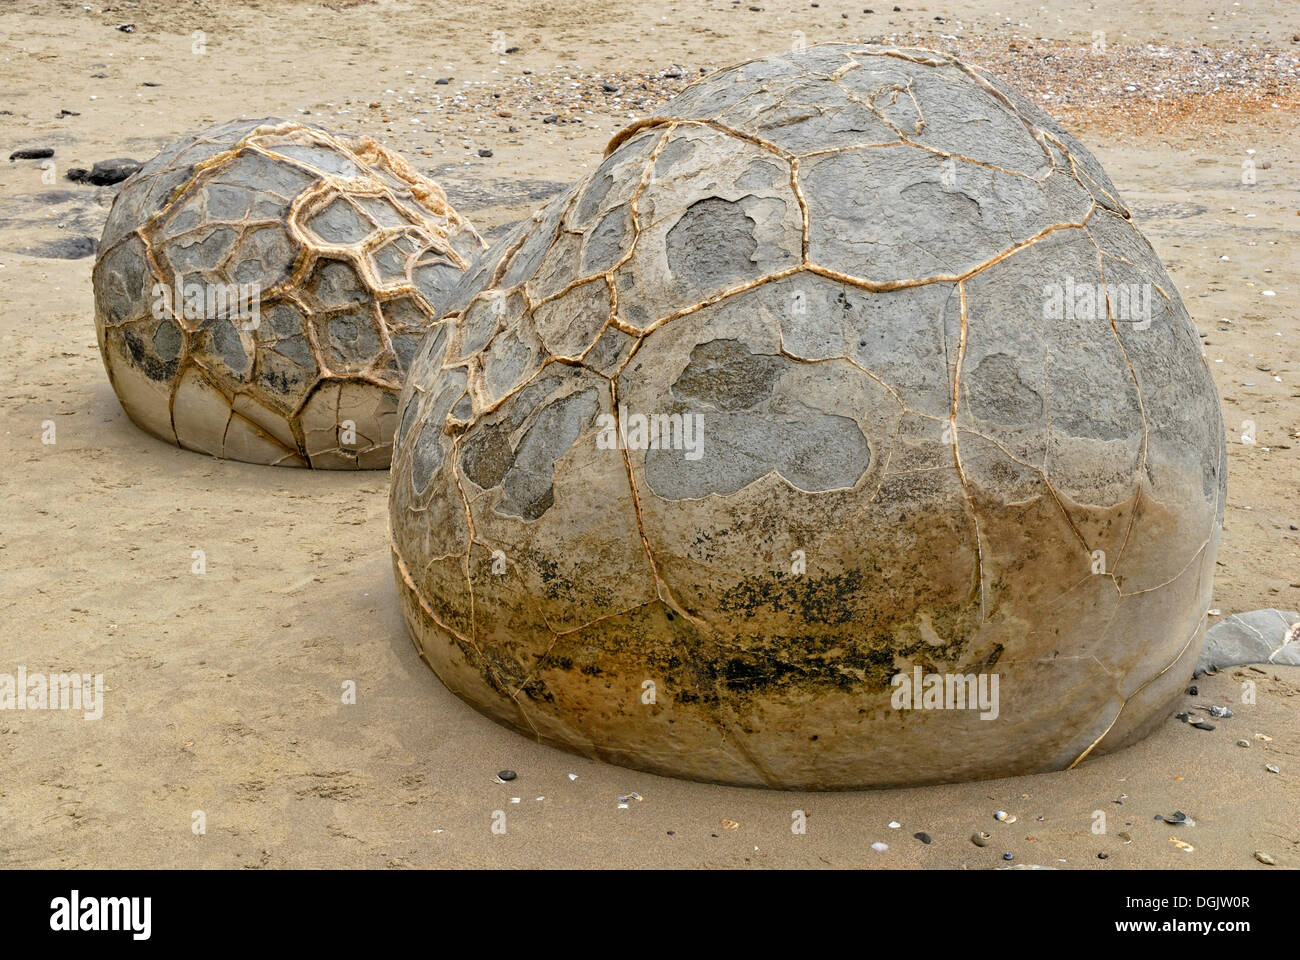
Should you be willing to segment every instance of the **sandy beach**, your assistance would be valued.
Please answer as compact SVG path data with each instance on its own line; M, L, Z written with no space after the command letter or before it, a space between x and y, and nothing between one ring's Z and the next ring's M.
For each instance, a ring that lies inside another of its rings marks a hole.
M502 0L462 6L391 0L141 0L140 4L13 0L0 9L0 140L5 152L48 146L52 160L0 160L0 671L103 673L103 718L58 711L0 714L0 867L828 867L992 869L1014 863L1070 868L1300 868L1300 667L1239 666L1199 680L1183 703L1231 706L1236 715L1207 732L1170 718L1146 741L1056 774L912 789L818 794L753 790L671 780L591 761L533 743L462 704L421 662L402 622L388 551L388 472L308 472L217 460L157 442L129 422L109 385L95 340L90 279L94 248L117 187L68 182L66 170L121 156L144 161L179 136L236 116L295 118L382 141L443 185L452 204L491 239L596 165L610 137L707 71L803 42L889 40L955 53L1008 79L1068 127L1100 159L1174 279L1201 336L1228 428L1228 499L1211 618L1263 607L1300 610L1300 13L1298 5L1096 1L1088 6L1015 0L865 6L840 0L684 0L635 4L565 0ZM1189 828L1153 819L1177 810L1196 820ZM1244 682L1254 681L1257 702L1241 703Z

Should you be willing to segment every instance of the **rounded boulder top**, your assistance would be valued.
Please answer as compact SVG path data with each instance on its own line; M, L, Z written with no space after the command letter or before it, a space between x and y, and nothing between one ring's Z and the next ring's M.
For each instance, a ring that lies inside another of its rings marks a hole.
M879 46L830 45L743 63L703 79L613 138L599 167L497 243L448 297L449 319L427 338L402 394L390 496L393 559L406 620L421 654L450 689L488 715L546 743L656 773L742 785L826 789L948 782L1062 769L1141 737L1162 719L1195 665L1203 637L1225 496L1225 441L1219 403L1193 326L1171 281L1098 162L1054 121L1006 84L941 53Z
M484 245L472 227L450 207L442 190L398 156L371 139L337 135L304 124L267 119L223 123L170 145L125 183L109 213L93 272L96 329L108 376L126 412L137 425L165 441L214 456L267 464L343 469L388 467L397 398L411 360L448 292Z

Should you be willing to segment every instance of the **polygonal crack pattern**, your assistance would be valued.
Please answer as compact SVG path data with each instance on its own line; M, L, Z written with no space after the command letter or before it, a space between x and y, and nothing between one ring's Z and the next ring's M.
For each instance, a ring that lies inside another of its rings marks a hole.
M166 441L216 456L262 463L337 469L388 467L397 400L406 372L451 289L483 241L448 204L442 190L388 150L367 138L341 137L301 124L268 119L221 124L167 147L122 188L109 215L93 273L97 330L107 371L126 412L136 424Z
M1095 158L1031 102L986 74L930 50L830 44L738 65L695 83L659 111L614 136L598 169L498 242L453 294L439 341L420 350L403 394L390 504L394 567L416 647L448 686L480 709L548 743L658 773L743 784L807 788L901 785L1057 770L1147 731L1200 642L1225 496L1224 440L1215 391L1177 292ZM927 673L1000 676L1000 720L989 724L977 712L893 710L892 677L915 666Z

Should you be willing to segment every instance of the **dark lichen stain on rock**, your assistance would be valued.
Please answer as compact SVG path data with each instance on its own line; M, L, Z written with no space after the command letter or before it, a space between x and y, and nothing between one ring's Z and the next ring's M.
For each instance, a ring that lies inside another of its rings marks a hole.
M615 598L605 589L593 589L592 583L582 577L580 570L572 569L567 575L552 557L538 550L526 550L519 553L518 558L522 566L535 572L541 580L543 597L547 600L556 602L563 609L565 604L585 603L596 609L607 609L615 603Z
M810 692L829 687L848 692L879 693L890 690L892 678L899 672L899 663L916 663L928 671L937 670L936 663L948 664L959 658L964 648L964 639L937 648L918 640L900 646L892 635L864 634L861 639L849 637L827 637L800 634L744 638L749 647L744 654L727 660L722 679L728 690L737 695L767 696L779 690L804 690Z
M864 597L864 578L861 570L851 570L844 573L826 576L800 576L770 573L745 578L723 592L719 604L722 612L739 614L751 619L769 612L794 614L810 622L840 624L852 621Z
M637 678L652 677L661 690L671 691L671 701L678 704L716 704L719 699L717 666L713 659L694 655L706 642L705 637L687 619L670 616L671 611L657 601L558 637L554 648L540 660L536 673L543 682L548 671L561 671L603 683L608 690L634 674ZM684 658L679 651L692 651L692 656Z
M792 635L749 639L753 646L743 655L726 660L720 672L720 681L731 694L765 696L781 689L802 689L834 687L848 692L871 684L874 667L892 666L892 658L874 665L869 657L844 649L841 641L811 636Z
M176 359L166 360L160 358L146 348L144 341L134 330L127 329L122 332L123 339L133 363L145 373L152 380L163 382L171 380L175 375L179 365Z
M725 685L734 692L756 692L785 686L858 688L875 692L887 690L899 663L959 665L967 658L969 639L978 629L978 605L972 598L956 603L930 603L925 626L898 618L878 618L873 612L881 600L870 584L877 582L881 571L851 570L842 575L816 577L769 574L745 579L723 593L720 610L760 622L774 614L815 627L834 627L826 633L744 635L735 639L745 654L727 654L733 647L720 647L709 659L726 660ZM892 622L889 630L874 629L875 622ZM983 665L995 663L1001 652L999 647Z

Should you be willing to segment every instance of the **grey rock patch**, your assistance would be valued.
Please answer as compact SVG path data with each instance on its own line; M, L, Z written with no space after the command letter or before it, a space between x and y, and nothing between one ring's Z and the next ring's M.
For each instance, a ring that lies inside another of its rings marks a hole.
M526 520L536 520L553 505L553 479L556 461L570 449L582 431L590 425L598 410L597 390L590 388L553 402L542 409L514 449L501 480L505 496L496 510L504 515L518 516Z
M1300 623L1300 612L1266 608L1228 616L1207 631L1205 644L1196 668L1197 675L1211 668L1223 668L1240 665L1266 663L1300 666L1300 635L1287 644L1286 638L1292 627Z
M740 281L746 277L757 247L753 234L753 222L742 204L711 197L698 201L685 211L674 227L667 233L667 256L669 267L675 276L704 277L706 285L726 285Z

